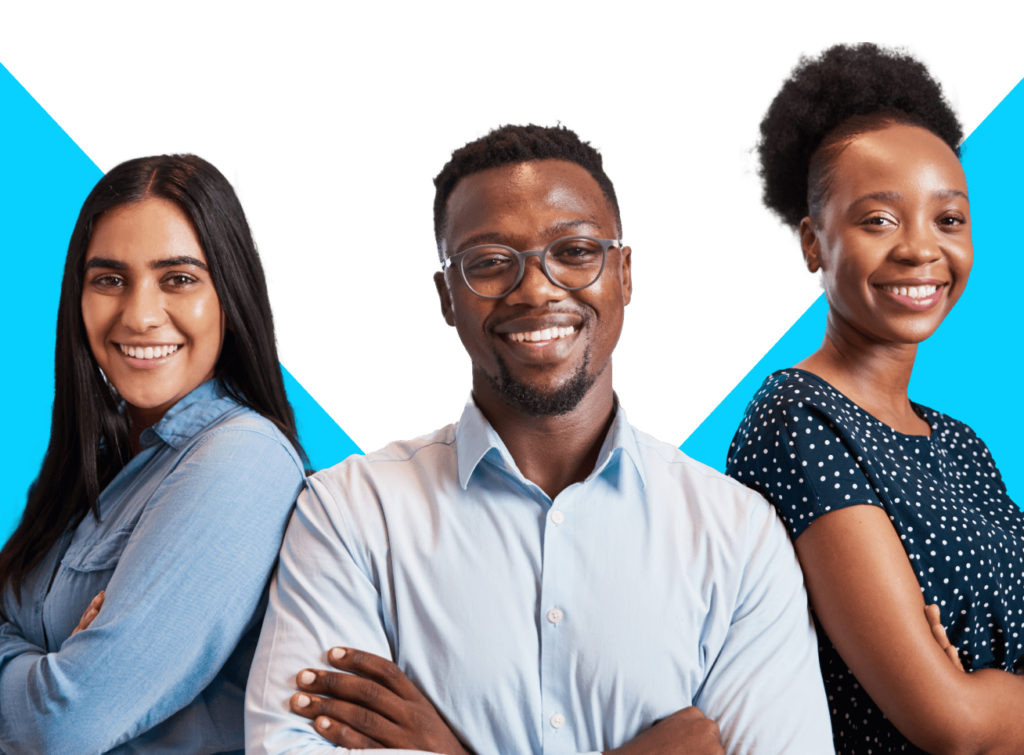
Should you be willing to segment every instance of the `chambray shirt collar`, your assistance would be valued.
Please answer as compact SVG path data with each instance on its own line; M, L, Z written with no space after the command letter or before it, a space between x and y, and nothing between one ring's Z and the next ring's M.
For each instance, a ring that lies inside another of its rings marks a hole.
M218 379L210 379L194 389L167 411L160 421L143 432L140 438L140 444L144 449L163 441L178 451L204 428L238 405L228 394L226 389Z
M462 488L467 489L471 476L480 463L488 454L497 455L512 473L525 480L504 443L476 405L471 395L467 402L455 432L459 481ZM629 424L624 410L616 397L616 410L615 417L602 445L594 471L587 477L588 481L601 474L616 457L624 454L636 468L642 487L646 487L646 476L633 429Z

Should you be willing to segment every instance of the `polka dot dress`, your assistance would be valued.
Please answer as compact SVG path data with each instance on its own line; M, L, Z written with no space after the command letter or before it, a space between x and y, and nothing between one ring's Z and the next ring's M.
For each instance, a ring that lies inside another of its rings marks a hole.
M880 422L815 375L795 368L774 373L766 380L749 405L729 451L726 473L764 495L777 509L795 541L816 517L846 506L866 504L883 507L900 537L922 588L926 603L938 603L950 641L958 650L965 669L998 668L1011 671L1024 654L1024 516L1010 498L986 446L967 425L915 403L914 408L932 427L931 437L903 435ZM842 660L818 624L820 662L831 711L836 752L845 755L919 751L880 712Z

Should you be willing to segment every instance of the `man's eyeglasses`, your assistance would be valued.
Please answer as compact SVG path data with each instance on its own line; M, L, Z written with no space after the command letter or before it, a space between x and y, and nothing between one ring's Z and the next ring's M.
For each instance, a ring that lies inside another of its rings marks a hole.
M609 247L622 247L622 240L600 239L583 236L572 236L554 240L542 250L526 251L521 252L506 246L491 244L475 246L444 259L441 264L443 271L453 266L458 267L467 286L478 296L491 299L503 298L512 292L520 283L524 275L526 258L533 256L539 257L544 274L555 286L572 291L581 290L595 283L603 272Z

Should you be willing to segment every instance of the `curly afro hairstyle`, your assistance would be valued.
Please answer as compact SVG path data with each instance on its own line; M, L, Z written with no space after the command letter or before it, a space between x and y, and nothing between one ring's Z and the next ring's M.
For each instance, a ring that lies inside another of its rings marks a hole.
M855 45L835 45L815 59L803 57L774 99L760 125L761 138L758 144L764 203L788 225L797 229L805 216L816 217L828 192L835 159L855 136L899 123L921 127L940 137L958 156L963 133L959 120L942 93L941 87L918 60L901 52L866 43Z
M619 234L621 237L621 220L613 183L603 171L601 154L587 142L582 141L575 132L563 126L547 127L530 125L505 125L491 131L486 135L454 151L449 161L435 178L434 223L435 235L441 255L440 247L446 221L446 202L459 180L466 176L491 168L536 160L555 159L576 163L588 171L597 182L613 211Z

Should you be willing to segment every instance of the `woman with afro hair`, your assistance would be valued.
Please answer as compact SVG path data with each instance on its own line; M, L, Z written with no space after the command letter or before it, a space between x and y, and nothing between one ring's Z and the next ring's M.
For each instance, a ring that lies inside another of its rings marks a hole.
M1009 673L1024 666L1024 517L1011 499L985 444L965 424L909 400L908 387L918 344L933 333L964 291L973 256L968 188L958 155L963 129L923 64L902 53L866 44L832 47L816 59L803 59L775 98L761 124L760 154L765 204L797 232L808 270L820 273L829 307L825 338L820 348L797 365L769 376L751 402L729 450L727 473L762 493L775 506L794 539L819 631L821 668L829 698L836 749L838 753L1024 753L1024 677Z

